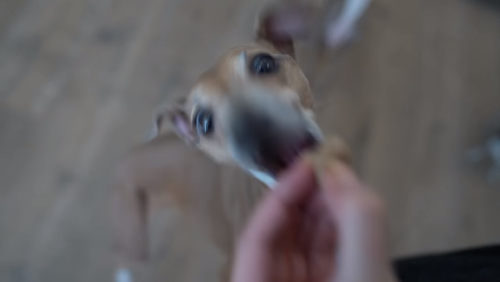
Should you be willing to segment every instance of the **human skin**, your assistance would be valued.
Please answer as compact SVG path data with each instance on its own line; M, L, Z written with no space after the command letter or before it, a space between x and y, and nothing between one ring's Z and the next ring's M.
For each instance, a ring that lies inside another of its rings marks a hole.
M280 178L275 190L271 191L257 208L241 237L236 254L236 261L232 277L232 282L318 282L322 281L345 282L392 282L396 281L391 265L387 245L386 218L384 204L373 192L364 186L347 166L336 162L328 166L320 173L315 173L310 163L303 161L294 166Z

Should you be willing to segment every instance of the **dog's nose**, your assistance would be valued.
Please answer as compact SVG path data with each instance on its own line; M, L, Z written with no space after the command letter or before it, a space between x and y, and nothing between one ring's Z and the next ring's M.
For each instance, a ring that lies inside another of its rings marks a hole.
M289 165L296 156L296 150L306 142L308 137L306 129L300 121L295 117L296 113L292 114L284 112L268 112L250 107L242 107L233 116L231 130L232 141L234 146L240 155L258 165L264 166L274 171L278 171ZM281 111L278 107L275 111Z
M237 116L233 118L232 129L233 142L242 150L253 153L257 155L271 155L276 152L281 141L280 128L271 117L264 113L244 111L241 109Z
M266 170L272 173L277 173L292 163L304 146L308 147L313 139L308 127L308 123L302 114L292 103L282 100L276 95L254 95L256 96L240 97L236 98L228 104L226 116L230 126L224 126L232 150L239 162Z

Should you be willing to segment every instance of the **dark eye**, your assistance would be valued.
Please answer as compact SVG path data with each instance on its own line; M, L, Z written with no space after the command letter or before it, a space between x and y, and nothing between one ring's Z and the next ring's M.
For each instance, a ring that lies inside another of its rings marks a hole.
M212 112L206 109L200 109L196 114L196 116L193 123L196 128L198 134L201 135L206 135L212 133L213 129L213 117Z
M250 68L251 68L251 72L257 74L268 74L275 73L278 69L278 64L277 62L271 55L262 53L264 54L259 54L255 56L252 60Z

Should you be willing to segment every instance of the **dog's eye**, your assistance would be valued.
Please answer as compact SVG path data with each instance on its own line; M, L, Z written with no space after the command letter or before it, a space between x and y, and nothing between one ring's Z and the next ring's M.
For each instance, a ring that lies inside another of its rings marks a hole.
M278 69L278 64L277 62L271 55L262 53L264 54L259 54L255 56L252 60L250 68L251 68L251 72L255 73L256 74L268 74L275 73Z
M197 112L194 122L197 132L200 135L206 135L212 133L213 129L213 116L211 111L204 109L202 109Z

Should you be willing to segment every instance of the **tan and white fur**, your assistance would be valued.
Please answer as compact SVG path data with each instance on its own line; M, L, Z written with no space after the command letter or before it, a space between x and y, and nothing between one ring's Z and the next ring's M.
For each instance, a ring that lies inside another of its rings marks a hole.
M152 140L132 151L118 166L114 184L114 216L119 247L122 258L115 276L117 282L133 281L129 267L137 261L145 261L148 257L148 212L152 202L165 206L174 205L187 209L198 209L202 206L204 229L220 250L229 257L221 280L228 280L234 242L239 230L229 237L219 226L224 217L233 219L227 223L240 230L245 223L246 215L236 218L227 215L229 209L243 208L227 202L225 192L197 179L211 174L204 164L211 162L236 166L258 179L268 188L272 188L278 174L288 167L304 150L322 142L323 136L314 119L313 96L307 79L294 58L293 38L300 37L296 32L280 25L288 25L290 19L299 20L300 32L309 32L303 20L311 23L317 10L308 10L302 1L294 1L293 7L313 12L285 18L284 22L276 15L291 5L286 1L266 9L258 19L256 43L232 48L227 52L207 71L201 75L188 95L181 96L177 101L159 107L154 113L154 127ZM336 21L330 21L322 30L327 33L342 33L351 32L369 0L346 0ZM244 208L249 212L265 190L261 189L257 192L243 194L244 202L250 206ZM186 169L193 169L190 179L186 179ZM201 167L200 174L196 176L196 167ZM178 143L179 137L185 143Z

